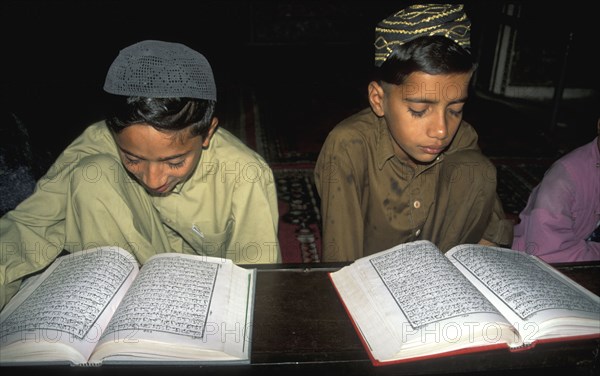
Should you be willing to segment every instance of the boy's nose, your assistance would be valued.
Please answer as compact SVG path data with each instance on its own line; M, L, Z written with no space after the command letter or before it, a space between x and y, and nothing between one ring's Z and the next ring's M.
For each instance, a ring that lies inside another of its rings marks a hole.
M166 176L163 172L163 169L160 163L149 163L143 178L144 183L148 188L153 189L157 189L163 186L166 182Z
M447 122L445 116L440 116L435 119L433 123L428 128L428 136L432 138L441 139L445 139L448 134L448 129Z

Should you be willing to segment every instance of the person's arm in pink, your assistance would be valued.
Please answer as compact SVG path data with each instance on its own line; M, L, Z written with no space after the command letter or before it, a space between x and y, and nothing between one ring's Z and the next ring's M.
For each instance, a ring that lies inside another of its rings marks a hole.
M587 195L581 191L589 187L585 181L578 181L563 164L556 163L546 174L539 186L535 188L530 197L527 205L520 215L521 221L515 228L513 248L538 256L547 262L562 262L600 260L600 243L585 240L597 225L594 210L584 202Z

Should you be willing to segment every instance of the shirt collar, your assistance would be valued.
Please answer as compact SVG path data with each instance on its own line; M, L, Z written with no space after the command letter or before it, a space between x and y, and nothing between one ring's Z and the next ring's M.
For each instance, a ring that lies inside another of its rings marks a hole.
M173 194L179 194L181 191L183 187L183 186L186 182L192 178L193 174L189 178L182 182L177 183L170 193Z
M376 139L376 151L377 165L380 170L383 169L386 162L395 156L393 148L393 141L390 133L384 118L382 117L376 117L376 130L377 134ZM377 116L374 113L373 116Z

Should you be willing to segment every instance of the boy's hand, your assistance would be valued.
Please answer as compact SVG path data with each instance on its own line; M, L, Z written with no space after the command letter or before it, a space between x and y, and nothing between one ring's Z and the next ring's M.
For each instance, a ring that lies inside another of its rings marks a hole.
M497 246L497 244L489 241L485 239L482 238L478 243L479 245L490 246Z

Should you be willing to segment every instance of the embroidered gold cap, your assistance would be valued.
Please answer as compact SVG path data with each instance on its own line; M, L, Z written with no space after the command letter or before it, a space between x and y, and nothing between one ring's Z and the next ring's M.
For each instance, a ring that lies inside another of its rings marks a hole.
M398 46L422 36L430 36L439 35L449 38L464 48L470 49L470 21L464 11L462 4L417 4L406 7L379 22L375 29L375 66L381 66Z

